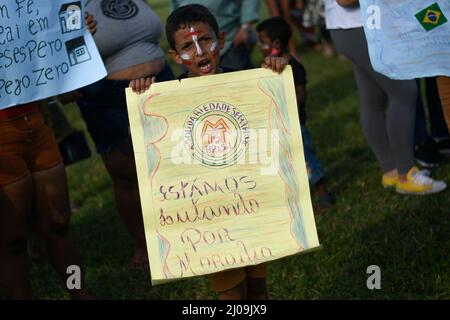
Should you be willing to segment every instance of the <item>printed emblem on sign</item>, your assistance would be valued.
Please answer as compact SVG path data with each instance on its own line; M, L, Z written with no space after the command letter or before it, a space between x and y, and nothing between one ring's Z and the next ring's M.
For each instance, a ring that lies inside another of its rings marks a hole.
M84 37L80 37L73 39L65 43L67 52L69 57L70 65L72 66L91 60L91 57L87 46L85 42Z
M434 4L424 9L415 15L416 19L418 20L421 25L427 32L434 29L439 26L444 24L448 21L444 14L437 3Z
M209 167L220 168L236 164L237 160L244 155L250 136L248 122L244 114L236 107L227 103L221 102L212 102L199 106L189 115L184 125L184 141L187 149L194 159Z
M80 1L74 2L63 4L60 9L59 14L59 18L60 26L62 33L68 33L82 29L83 25L83 21L81 13L81 3Z

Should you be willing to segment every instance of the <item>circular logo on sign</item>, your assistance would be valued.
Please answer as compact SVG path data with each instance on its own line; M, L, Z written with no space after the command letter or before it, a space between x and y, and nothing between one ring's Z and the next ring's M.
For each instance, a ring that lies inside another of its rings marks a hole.
M249 131L248 122L244 114L236 107L227 103L221 102L212 102L196 107L188 117L184 125L184 141L187 149L194 159L209 167L219 168L229 166L235 164L240 157L244 154L249 140Z
M134 17L138 12L138 8L135 3L131 0L102 0L102 10L105 16L115 19L128 19Z

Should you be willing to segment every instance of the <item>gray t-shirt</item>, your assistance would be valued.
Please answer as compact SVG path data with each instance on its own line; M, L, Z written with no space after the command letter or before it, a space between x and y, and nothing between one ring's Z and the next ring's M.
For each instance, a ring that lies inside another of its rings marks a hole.
M162 33L162 25L160 19L148 5L144 0L87 0L86 11L92 14L97 22L97 31L93 37L109 74L126 69L131 66L159 59L164 57L164 52L159 46Z

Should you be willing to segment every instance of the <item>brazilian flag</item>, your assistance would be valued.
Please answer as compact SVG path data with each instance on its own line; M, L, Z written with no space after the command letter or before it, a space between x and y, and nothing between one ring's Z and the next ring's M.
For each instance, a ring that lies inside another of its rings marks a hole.
M419 12L415 16L416 18L422 26L427 32L439 26L444 24L448 21L444 14L437 3L435 3Z

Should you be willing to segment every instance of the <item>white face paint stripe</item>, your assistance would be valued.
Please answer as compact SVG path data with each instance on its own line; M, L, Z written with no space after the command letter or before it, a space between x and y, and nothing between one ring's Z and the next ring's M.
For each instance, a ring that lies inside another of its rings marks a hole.
M192 39L196 47L197 51L198 56L203 54L203 51L202 51L198 41L198 36L195 34L193 34L192 37ZM195 33L195 29L191 26L190 28L190 32L193 33Z
M216 39L212 44L210 50L211 52L215 52L218 46L218 42Z
M180 55L181 59L186 60L191 60L191 56L189 54L185 53Z

